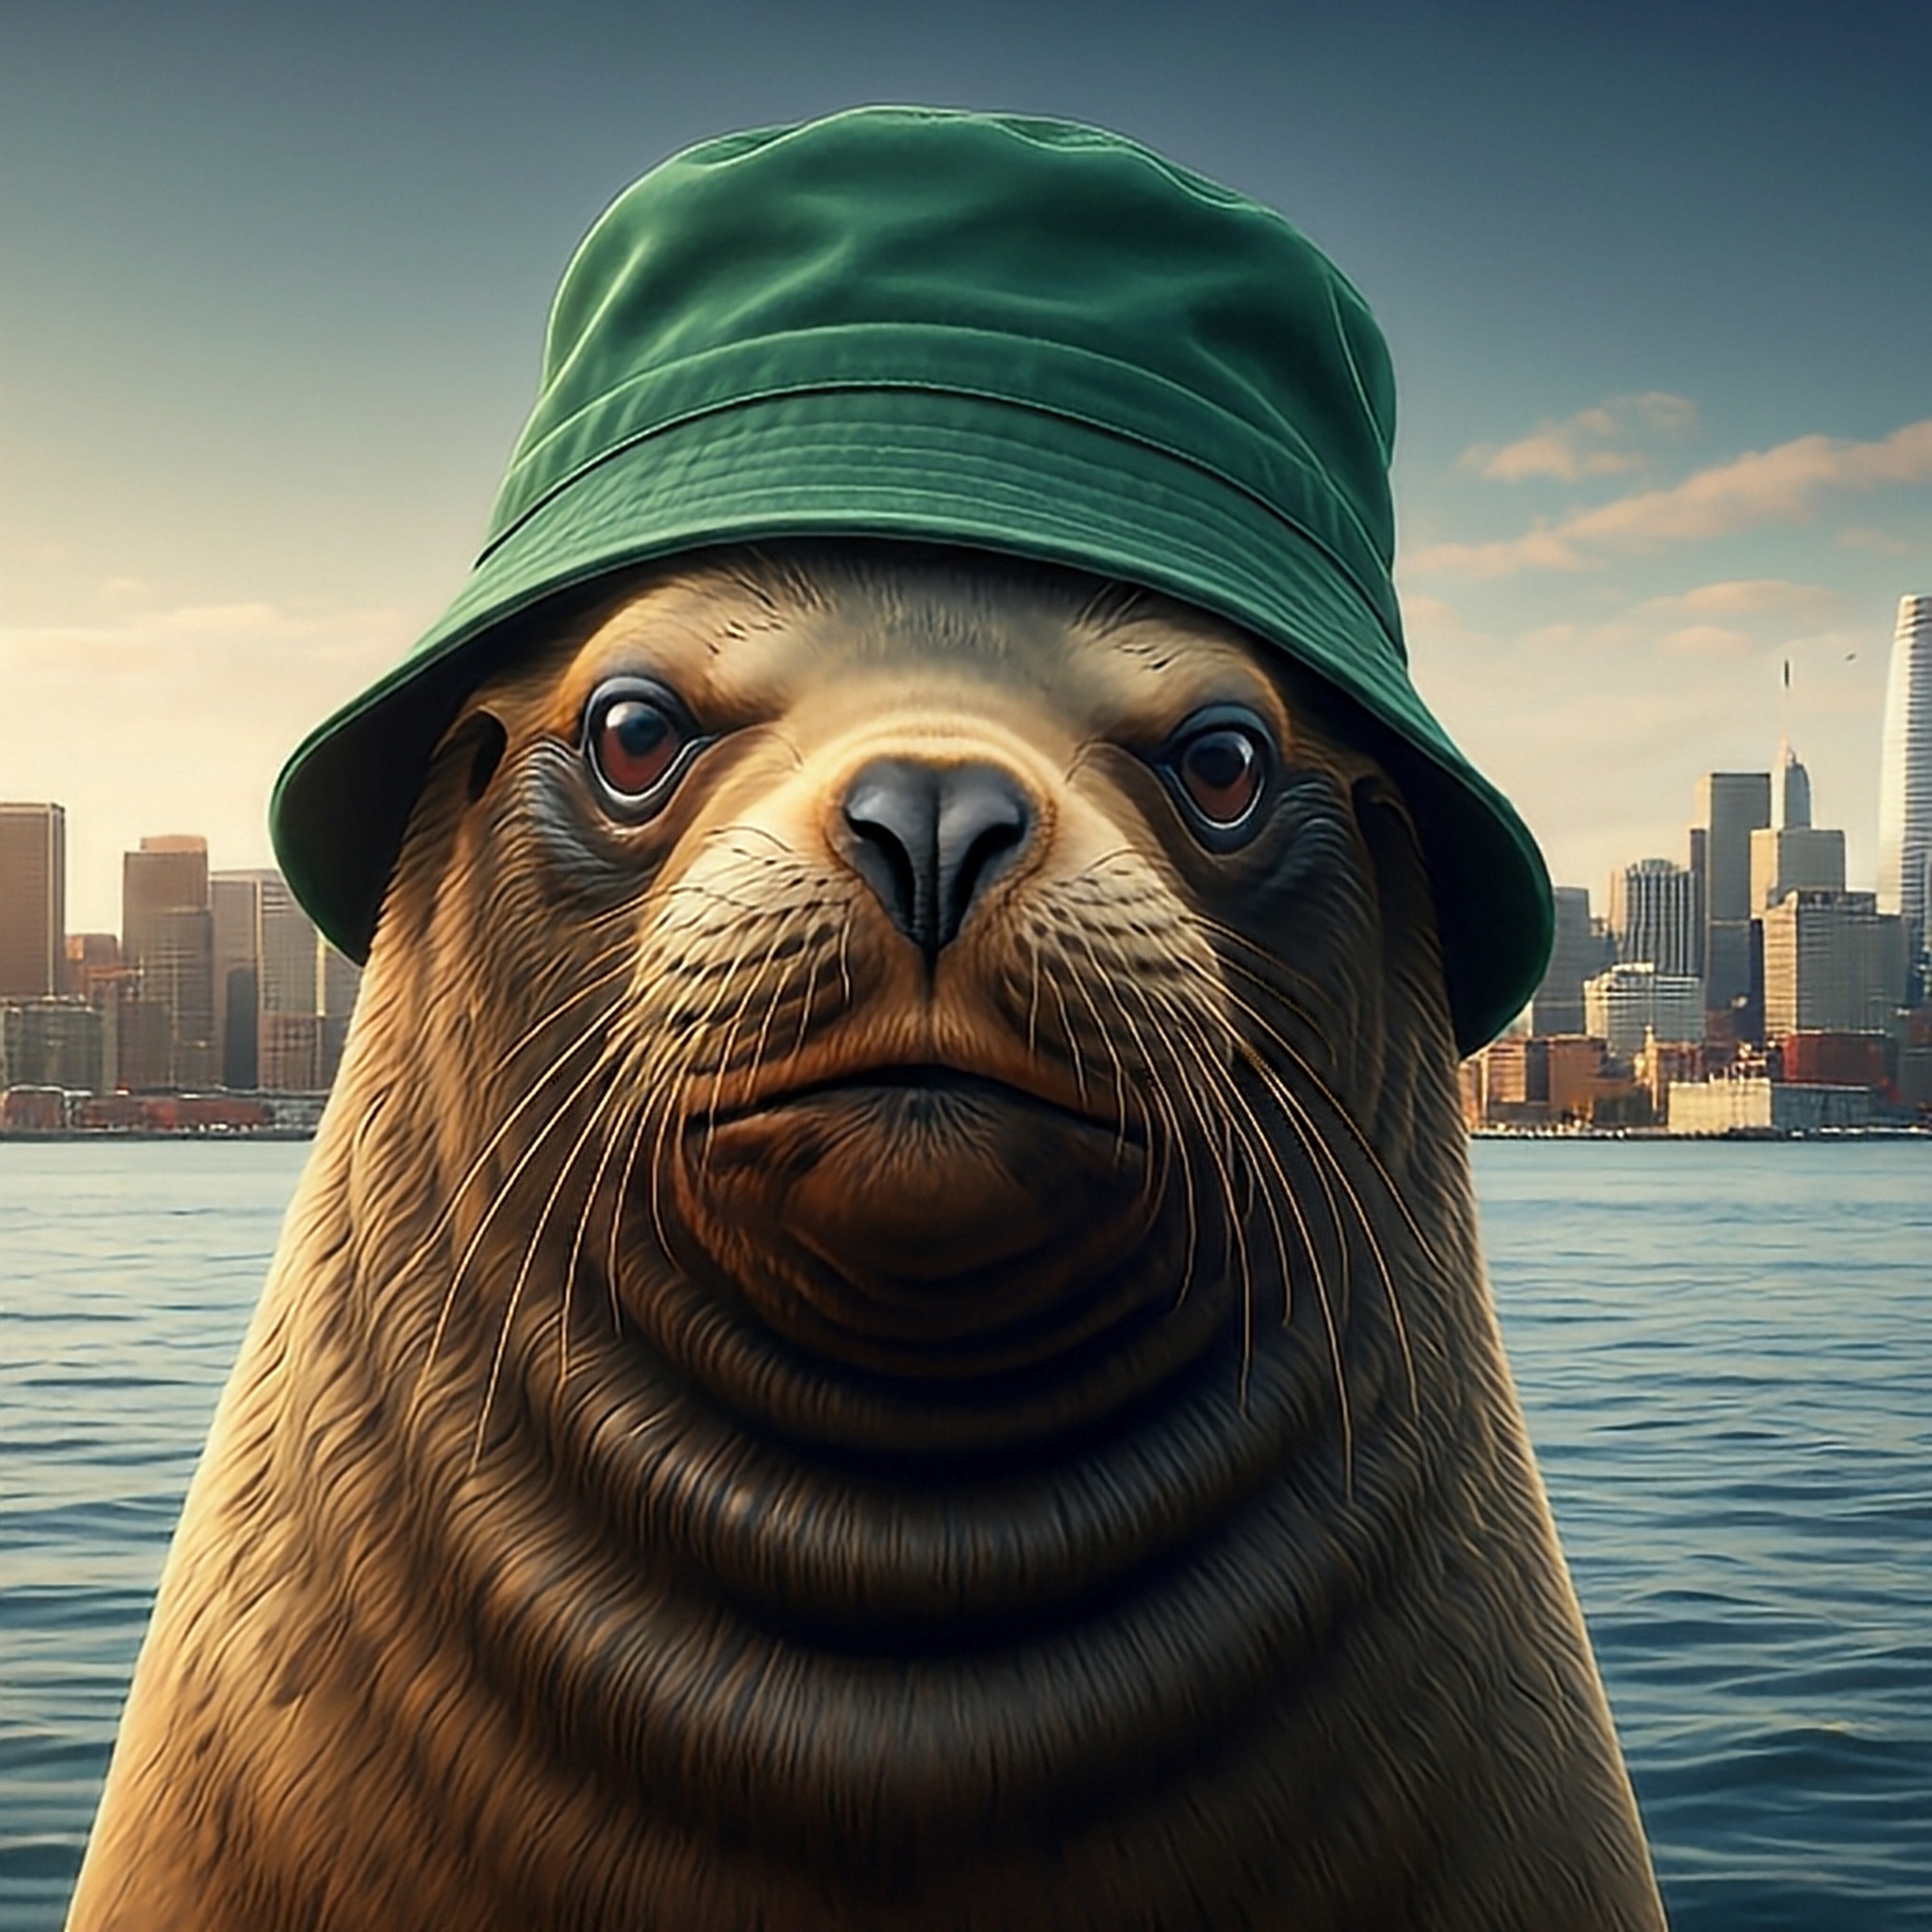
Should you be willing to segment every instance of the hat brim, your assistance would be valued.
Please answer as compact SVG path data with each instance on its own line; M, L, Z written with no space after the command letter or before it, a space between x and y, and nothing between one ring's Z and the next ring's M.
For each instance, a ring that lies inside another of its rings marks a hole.
M1465 760L1410 685L1399 647L1339 562L1314 538L1232 481L1176 455L1083 423L984 397L929 391L842 389L767 397L674 423L576 473L491 545L449 609L405 661L313 731L283 769L271 807L272 834L289 884L330 941L352 958L366 958L390 874L433 749L466 695L524 631L513 621L619 570L696 549L781 537L871 536L953 543L1070 566L1163 591L1236 623L1330 683L1394 734L1390 752L1417 824L1434 890L1456 1041L1465 1054L1493 1037L1525 1004L1542 974L1552 937L1551 894L1539 848L1507 802Z

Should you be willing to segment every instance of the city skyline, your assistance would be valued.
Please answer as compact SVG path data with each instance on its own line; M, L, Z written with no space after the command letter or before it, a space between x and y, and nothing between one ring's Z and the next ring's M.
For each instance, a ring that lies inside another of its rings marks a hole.
M1600 883L1623 856L1675 852L1698 770L1760 769L1788 727L1846 831L1851 881L1875 884L1876 730L1897 598L1932 589L1931 172L1923 165L1916 78L1932 60L1932 13L1884 0L1843 19L1774 8L1548 10L1507 0L1451 14L1407 0L1385 8L1027 8L1001 0L974 14L845 0L802 14L764 0L724 0L666 31L646 11L566 0L538 22L483 8L454 37L358 0L312 16L211 1L167 16L106 0L82 14L31 4L10 16L0 92L0 791L68 805L77 924L105 925L114 856L154 826L198 824L239 865L269 863L264 802L281 760L328 710L394 661L459 586L533 386L545 309L574 241L624 184L690 140L870 100L936 100L1071 116L1118 127L1283 209L1358 284L1391 339L1398 377L1398 572L1421 691L1541 836L1556 878Z
M1700 772L1691 778L1692 814L1682 829L1686 859L1659 853L1624 854L1601 882L1554 879L1558 912L1551 972L1561 974L1566 945L1587 944L1594 890L1606 888L1594 924L1637 945L1618 957L1652 960L1659 971L1711 980L1714 957L1725 982L1740 971L1712 924L1747 925L1793 889L1863 890L1847 874L1845 828L1813 824L1814 782L1788 734L1763 771ZM130 882L136 865L198 863L207 879L282 879L277 868L213 867L205 834L141 834L136 846L122 853L121 918L92 925L67 918L68 938L108 934L137 960L142 947L131 940ZM1924 725L1922 656L1932 666L1932 597L1902 599L1890 685L1913 695L1910 773L1920 778L1932 739ZM57 853L52 869L60 904L75 903L65 862L68 813L60 801L0 801L0 838L19 839L23 815L50 814ZM1905 787L1907 734L1895 704L1888 717L1886 784ZM1892 813L1922 843L1925 802L1914 791L1911 810L1898 805ZM1565 937L1570 901L1579 902L1585 938ZM1899 673L1910 642L1913 683ZM1876 894L1882 909L1897 910L1881 887Z

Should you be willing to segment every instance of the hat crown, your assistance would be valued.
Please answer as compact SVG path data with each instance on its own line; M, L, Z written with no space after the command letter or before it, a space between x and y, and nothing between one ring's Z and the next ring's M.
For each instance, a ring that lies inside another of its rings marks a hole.
M958 391L994 380L1012 401L1067 408L1050 352L1074 352L1111 367L1124 390L1163 385L1235 430L1228 442L1265 441L1307 473L1288 493L1323 496L1359 589L1397 641L1400 623L1387 580L1394 541L1387 470L1395 425L1392 372L1385 343L1362 298L1319 250L1277 213L1107 131L1072 123L921 108L869 107L802 125L714 139L671 158L625 192L592 227L567 270L549 322L541 394L518 447L491 527L495 540L588 461L696 408L729 406L741 391L899 383ZM1203 450L1265 493L1281 494L1257 469L1255 450ZM1116 428L1145 437L1144 411L1127 408ZM863 331L865 355L840 355Z

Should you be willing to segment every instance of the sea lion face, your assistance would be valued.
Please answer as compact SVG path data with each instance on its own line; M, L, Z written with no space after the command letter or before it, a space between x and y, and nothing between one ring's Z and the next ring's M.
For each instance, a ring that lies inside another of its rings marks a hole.
M651 1269L625 1260L652 1248L806 1357L879 1376L945 1381L1087 1369L1111 1346L1143 1361L1069 1399L1055 1425L1089 1422L1218 1333L1198 1318L1148 1339L1201 1282L1226 1281L1249 1326L1262 1303L1280 1320L1296 1269L1322 1270L1321 1238L1278 1199L1291 1167L1335 1206L1307 1108L1356 1085L1379 1025L1382 932L1353 794L1375 767L1333 741L1251 642L1204 614L1059 573L874 545L658 572L540 659L482 689L451 741L487 741L490 769L462 814L453 899L486 913L502 985L485 1005L553 1046L603 1034L601 1062L554 1130L581 1224L608 1216L613 1291L646 1331L662 1325ZM1257 1025L1290 1052L1313 1091L1297 1099L1251 1044ZM542 989L570 1024L547 1024L529 995Z

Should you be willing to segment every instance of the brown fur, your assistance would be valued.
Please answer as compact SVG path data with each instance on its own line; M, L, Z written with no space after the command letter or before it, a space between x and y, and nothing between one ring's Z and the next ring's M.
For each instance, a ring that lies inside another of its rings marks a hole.
M345 1066L171 1555L70 1924L73 1927L1638 1927L1662 1924L1633 1803L1502 1355L1479 1261L1429 893L1398 786L1332 701L1202 615L1059 574L887 546L730 558L658 573L478 691L443 741L391 887ZM928 972L839 854L828 802L878 752L1009 770L1041 813L1033 841ZM575 743L587 694L615 670L650 671L719 734L656 821L614 826L591 799ZM1232 699L1268 719L1284 752L1278 822L1241 853L1201 849L1147 759L1201 704ZM870 1069L939 1065L1005 1084L949 1097L840 1085Z

